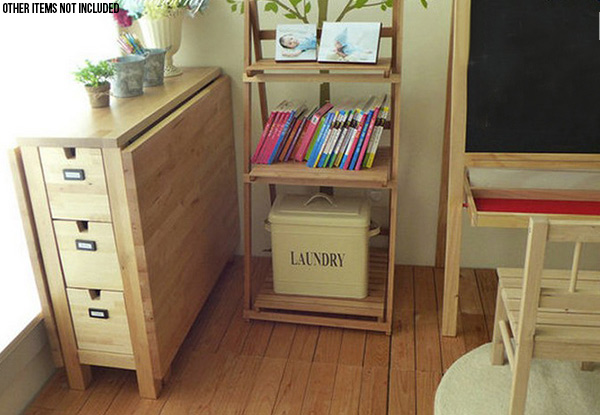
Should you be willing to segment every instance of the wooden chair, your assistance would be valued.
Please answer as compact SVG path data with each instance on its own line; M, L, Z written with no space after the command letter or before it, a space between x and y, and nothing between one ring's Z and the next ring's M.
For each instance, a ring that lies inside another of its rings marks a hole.
M520 415L524 413L531 362L532 358L571 360L583 362L600 362L600 272L580 271L579 266L582 243L600 243L600 221L555 221L538 217L530 219L527 249L524 269L498 269L499 281L491 359L494 365L504 364L505 352L512 370L510 415ZM575 242L572 270L543 270L547 241Z

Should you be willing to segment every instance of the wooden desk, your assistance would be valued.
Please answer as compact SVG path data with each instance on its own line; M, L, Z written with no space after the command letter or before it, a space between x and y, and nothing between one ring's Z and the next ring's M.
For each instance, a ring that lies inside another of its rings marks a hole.
M478 226L525 227L530 214L472 211L475 207L473 191L465 180L469 168L480 167L556 170L599 170L600 152L597 137L597 118L590 102L595 102L597 84L590 63L599 56L592 52L595 40L587 34L598 22L589 16L595 16L597 4L582 2L561 2L561 9L540 1L536 6L536 13L529 13L531 3L515 0L498 2L490 1L454 0L451 27L444 152L446 179L442 179L440 206L446 205L446 211L440 211L437 259L444 258L445 275L442 326L442 335L456 336L457 327L460 260L463 206L466 200L471 210L473 223ZM579 88L556 88L560 83L551 80L568 76L578 81ZM560 190L544 195L547 199L572 200L569 191ZM529 198L536 189L528 189L515 199ZM554 65L556 53L560 56L561 65ZM560 217L578 218L578 215L567 214ZM592 215L586 218L595 219L599 217Z
M165 80L165 86L146 89L142 97L120 99L112 98L110 108L92 110L86 106L48 108L44 122L37 122L19 140L16 163L27 184L23 199L29 198L31 213L43 262L41 286L47 286L49 294L49 319L54 315L62 355L70 386L75 389L84 389L91 379L90 364L136 370L140 395L149 398L158 397L164 379L181 344L226 263L232 256L239 240L239 223L234 152L230 82L217 68L187 69L182 76Z
M442 334L455 337L457 330L462 222L462 209L467 208L472 226L507 228L527 228L530 217L543 216L558 220L600 220L600 191L564 189L539 189L513 188L509 189L472 187L468 166L464 171L462 189L450 192L448 200L448 212L454 213L449 216L446 238L447 244L446 251L443 320L444 324ZM487 159L484 163L468 158L467 165L494 167L514 167L531 168L532 165L545 167L549 170L556 170L561 162L552 159L545 164L535 165L530 156L526 156L520 161L513 158L513 163L509 163L507 159L503 161ZM598 163L594 161L588 162L580 161L565 164L561 167L573 170L598 170Z

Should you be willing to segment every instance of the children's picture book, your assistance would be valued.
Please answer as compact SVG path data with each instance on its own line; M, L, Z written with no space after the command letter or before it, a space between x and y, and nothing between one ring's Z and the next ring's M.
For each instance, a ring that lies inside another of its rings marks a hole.
M315 24L279 24L276 30L276 47L275 60L279 62L286 61L315 61L317 57L317 30Z
M373 64L377 62L378 56L381 27L381 22L358 23L356 22L347 23L333 22L324 22L322 32L318 57L318 62L337 62L360 63L369 63Z

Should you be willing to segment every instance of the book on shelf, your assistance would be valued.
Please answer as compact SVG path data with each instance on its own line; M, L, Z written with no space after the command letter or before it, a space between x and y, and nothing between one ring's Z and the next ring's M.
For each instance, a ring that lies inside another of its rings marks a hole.
M260 137L256 150L251 159L251 163L257 163L260 154L262 150L268 135L275 122L275 120L280 114L283 109L287 103L287 101L282 101L271 113Z
M269 116L251 160L255 164L271 164L275 162L306 161L307 166L313 168L338 168L348 170L356 170L373 167L374 160L389 113L388 98L386 94L379 96L371 96L359 101L348 99L335 106L330 103L320 106L308 107L302 102L282 101Z
M318 152L317 159L315 165L317 167L324 167L324 165L332 148L332 143L335 138L336 133L339 129L342 118L346 115L346 111L343 104L336 108L335 115L330 125L325 138Z
M309 148L309 153L310 153L307 164L310 167L315 167L317 161L320 155L320 151L322 148L323 142L325 141L330 129L331 124L334 120L337 115L337 112L332 110L327 115L324 121L321 126L318 137L313 138L312 144Z
M351 138L341 163L340 168L342 169L349 170L353 158L361 135L369 114L370 109L374 100L374 97L370 97L363 105L360 109L360 114L359 121L356 128L353 130Z
M346 116L340 129L335 145L333 149L326 167L335 167L339 160L341 160L340 153L345 150L344 144L347 143L346 139L348 130L350 127L351 122L354 116L354 112L356 106L354 102L350 102L349 105Z
M289 126L277 153L275 159L279 161L284 161L286 155L288 151L292 141L300 125L302 119L306 110L306 106L301 106L291 118Z
M278 156L278 155L282 148L282 144L288 136L292 125L297 116L296 114L303 112L304 108L303 104L299 104L292 107L284 125L283 126L281 132L275 141L274 149L270 153L267 164L272 164Z
M257 158L256 163L261 164L267 164L270 155L274 148L275 142L277 138L281 133L284 124L287 120L289 116L292 103L286 101L274 119L273 124L268 132L263 145Z
M314 136L324 116L330 111L333 106L331 103L326 103L313 114L303 135L301 138L301 142L297 152L296 153L294 159L297 161L304 161L310 144L313 136Z
M355 165L354 170L358 170L362 167L364 158L371 140L378 117L381 110L386 100L387 96L385 93L383 97L379 97L376 101L377 106L376 106L374 111L366 133L365 138L360 150L360 154Z
M347 128L344 134L343 140L338 153L335 160L334 167L341 167L344 156L347 152L355 133L361 118L362 114L362 106L364 105L364 101L357 103L353 110L351 119L349 120Z
M372 168L373 162L386 124L389 118L389 104L386 102L384 102L383 108L380 112L380 115L377 121L377 124L375 128L374 135L372 139L364 161L364 167L368 168Z
M298 145L299 140L303 133L306 127L306 123L309 121L313 114L317 111L318 107L311 108L313 109L305 111L303 115L298 119L296 127L292 137L288 142L287 148L284 156L280 158L280 161L289 161L294 153L294 151L297 151Z
M358 163L361 154L368 139L369 128L374 121L378 107L377 108L377 103L378 99L375 97L368 109L367 117L359 135L356 146L354 153L353 151L352 159L349 166L349 170L359 170L355 167L361 167Z
M350 111L349 103L345 101L345 103L341 105L340 111L334 126L332 128L331 134L329 139L325 144L323 154L319 163L318 167L329 167L329 164L335 150L339 137L347 118Z

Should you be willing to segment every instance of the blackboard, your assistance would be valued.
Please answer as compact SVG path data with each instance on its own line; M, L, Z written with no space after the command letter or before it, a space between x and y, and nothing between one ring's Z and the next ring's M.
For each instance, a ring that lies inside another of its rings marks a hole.
M599 23L600 0L471 0L471 34L468 73L466 151L471 152L574 153L600 153L600 56Z

